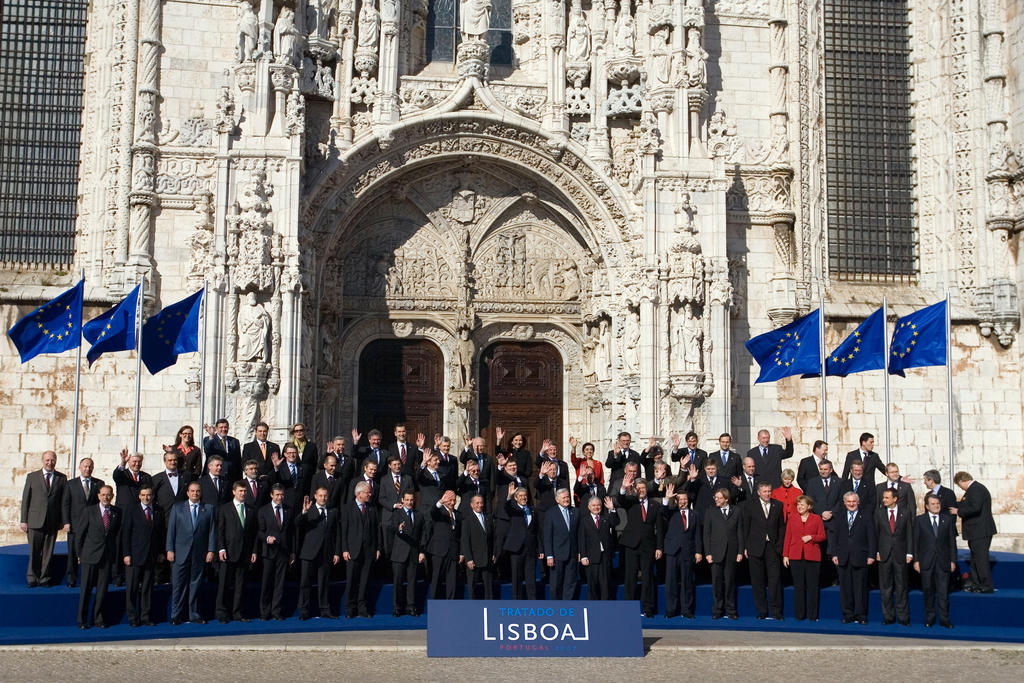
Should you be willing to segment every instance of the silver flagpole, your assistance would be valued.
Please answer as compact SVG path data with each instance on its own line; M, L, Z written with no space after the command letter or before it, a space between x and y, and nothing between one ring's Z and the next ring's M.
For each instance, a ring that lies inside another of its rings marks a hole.
M79 330L79 344L77 350L77 355L75 379L75 389L73 427L73 436L71 452L71 466L69 474L72 477L77 470L77 450L80 402L80 383L81 371L82 349L83 340L81 336L81 330ZM84 282L84 267L80 271L80 279ZM84 284L83 285L83 300L84 298Z
M945 304L946 362L947 386L948 421L949 459L949 477L951 482L955 471L954 442L954 426L952 382L951 349L951 318L949 290L947 288L947 295Z
M208 284L204 278L203 289L203 303L202 312L203 320L202 335L201 358L200 381L200 428L203 429L205 424L205 407L206 403L205 398L205 377L207 350L208 299L206 289Z
M884 363L884 390L885 412L885 427L886 463L892 462L890 420L890 385L888 367L889 350L887 343L889 334L888 330L887 309L887 297L883 297L883 332L882 347Z
M136 318L136 333L137 371L136 375L135 398L134 429L133 454L139 452L140 395L141 389L141 379L142 361L141 357L142 335L142 319L144 310L145 274L144 272L141 278L137 305Z
M825 301L824 296L820 299L819 318L819 350L821 377L821 395L822 417L822 440L828 442L827 414L826 383L826 370L825 329Z

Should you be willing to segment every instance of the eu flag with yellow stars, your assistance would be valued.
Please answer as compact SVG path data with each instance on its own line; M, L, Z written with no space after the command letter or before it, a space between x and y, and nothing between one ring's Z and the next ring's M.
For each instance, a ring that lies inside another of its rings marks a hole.
M830 354L826 358L826 371L828 375L845 377L849 374L874 370L884 369L886 348L883 309L879 308L867 318Z
M91 345L87 355L90 366L104 353L136 349L137 312L141 283L123 300L108 310L83 325L82 334Z
M821 372L820 309L781 327L753 338L746 342L745 346L760 366L760 373L755 383L770 382L789 376Z
M8 334L18 351L23 363L42 353L59 353L79 347L81 340L83 299L84 299L84 279L75 286L35 310L20 320L8 330Z
M206 289L202 289L188 297L166 307L145 322L142 332L142 360L151 374L155 374L176 363L178 354L193 352L199 350L198 333L202 298Z
M889 373L904 376L903 370L907 368L926 366L946 366L946 346L947 342L946 313L947 301L942 301L900 318L895 325L889 349Z

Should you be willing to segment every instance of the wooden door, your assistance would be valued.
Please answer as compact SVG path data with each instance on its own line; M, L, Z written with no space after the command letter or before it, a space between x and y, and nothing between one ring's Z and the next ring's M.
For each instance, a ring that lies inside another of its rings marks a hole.
M525 447L535 456L545 438L552 439L562 449L563 385L564 376L561 358L556 349L547 343L503 343L490 346L481 356L480 377L480 432L487 440L487 451L493 453L495 449L495 427L502 427L506 435L506 448L514 432L523 432L525 439Z
M443 356L439 348L428 340L397 340L383 339L371 342L364 349L359 360L358 430L363 433L364 442L370 429L377 428L383 433L382 444L387 445L394 442L394 426L400 422L406 425L409 442L415 442L417 432L423 432L431 445L434 432L443 431L444 368Z

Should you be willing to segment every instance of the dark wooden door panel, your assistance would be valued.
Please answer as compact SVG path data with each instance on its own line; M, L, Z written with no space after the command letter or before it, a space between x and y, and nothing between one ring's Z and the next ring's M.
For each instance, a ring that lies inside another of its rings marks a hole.
M523 432L527 449L536 455L544 439L549 438L561 446L562 440L563 370L560 356L553 347L545 343L499 343L484 351L480 369L480 418L481 434L487 439L489 452L494 450L496 427L501 426L506 434L506 446L514 433Z
M443 416L443 357L439 348L427 340L376 340L365 347L360 357L359 374L359 410L358 429L365 434L374 427L383 431L383 441L385 445L394 441L394 426L400 422L406 425L410 441L414 441L417 432L424 432L431 443L433 433L441 429Z

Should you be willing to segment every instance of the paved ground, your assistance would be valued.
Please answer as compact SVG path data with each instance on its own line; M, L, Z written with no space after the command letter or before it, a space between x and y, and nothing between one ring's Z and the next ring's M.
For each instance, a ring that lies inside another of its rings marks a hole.
M424 631L286 635L273 640L244 637L219 637L42 647L0 648L0 680L91 681L180 680L319 680L398 681L507 680L513 677L526 681L555 678L570 680L639 677L646 681L679 681L681 672L698 672L698 681L790 680L794 671L811 664L818 671L827 671L828 682L865 681L865 672L892 671L891 681L1024 681L1024 646L947 641L940 645L926 640L736 632L684 633L677 631L645 631L649 653L641 660L519 659L511 666L509 659L427 659Z

